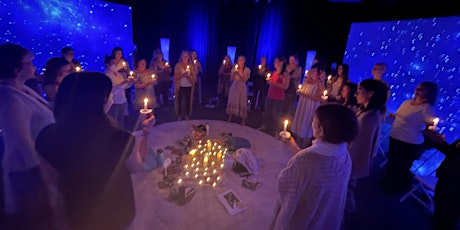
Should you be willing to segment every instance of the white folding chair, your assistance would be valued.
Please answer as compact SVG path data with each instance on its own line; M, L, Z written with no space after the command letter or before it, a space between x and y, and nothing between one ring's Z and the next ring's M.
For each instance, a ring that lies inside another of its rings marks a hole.
M435 174L437 168L438 168L444 157L444 155L436 150L432 150L432 153L428 151L424 154L418 162L414 162L413 166L412 171L415 175L414 179L415 179L412 189L400 198L400 203L404 202L407 198L412 197L425 207L432 214L434 210L434 204L433 200L435 187L437 182L437 178Z

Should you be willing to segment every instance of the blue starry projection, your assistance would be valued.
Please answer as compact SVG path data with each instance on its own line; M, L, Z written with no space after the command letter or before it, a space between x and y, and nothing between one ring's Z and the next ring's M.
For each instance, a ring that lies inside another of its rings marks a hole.
M436 113L440 120L439 126L440 132L444 134L449 143L460 137L460 129L459 125L460 111L460 16L428 18L408 20L358 23L352 23L350 30L344 60L350 67L349 73L351 81L358 82L363 79L372 77L371 70L375 62L385 62L388 66L388 70L384 79L391 87L391 98L387 104L389 112L395 112L403 101L412 97L416 86L423 81L432 81L437 83L439 88L438 99L436 105Z
M104 55L110 55L112 48L118 46L124 49L124 57L130 62L133 50L132 27L132 13L131 8L127 6L103 1L73 0L0 0L1 11L0 16L0 43L9 42L19 44L32 51L36 56L34 62L38 69L42 69L49 58L59 56L62 47L69 46L75 50L75 59L81 62L84 69L92 71L104 71Z

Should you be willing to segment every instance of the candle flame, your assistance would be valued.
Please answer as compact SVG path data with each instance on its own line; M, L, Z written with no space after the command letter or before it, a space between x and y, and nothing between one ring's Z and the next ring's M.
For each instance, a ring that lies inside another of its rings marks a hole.
M436 125L437 124L439 123L439 118L434 118L433 121Z
M324 90L323 95L326 96L327 94L327 90Z

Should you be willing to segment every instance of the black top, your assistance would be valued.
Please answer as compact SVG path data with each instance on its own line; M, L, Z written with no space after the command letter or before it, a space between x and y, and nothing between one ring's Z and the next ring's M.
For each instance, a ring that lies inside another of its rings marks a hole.
M70 225L75 229L125 229L131 222L135 214L134 198L131 177L125 163L132 150L134 142L133 136L128 132L113 125L110 119L105 114L86 122L80 121L70 124L53 124L43 129L36 140L36 147L38 151L59 173L59 189L64 197L66 216Z

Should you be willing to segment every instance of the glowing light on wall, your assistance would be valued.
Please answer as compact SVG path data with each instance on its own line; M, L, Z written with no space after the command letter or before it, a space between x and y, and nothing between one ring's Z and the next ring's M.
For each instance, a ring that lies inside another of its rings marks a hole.
M60 1L56 0L42 1L29 1L14 0L10 1L0 0L1 9L0 26L2 32L0 36L0 43L11 42L22 46L32 51L35 56L34 63L40 71L50 57L59 57L62 46L71 46L75 52L75 59L81 62L85 70L94 71L104 71L104 55L109 55L113 47L118 46L122 48L124 57L130 62L132 55L133 42L132 35L132 14L131 7L104 1L86 1L76 0Z
M426 81L433 81L438 85L439 90L435 113L441 120L438 126L449 142L460 138L459 122L460 118L460 83L459 79L460 71L458 64L460 60L460 37L458 31L460 31L460 16L394 21L359 23L352 23L350 30L344 58L344 62L349 64L349 75L351 81L358 82L366 78L371 78L371 71L374 63L379 62L387 63L388 69L384 79L390 86L392 94L387 106L389 112L395 112L404 100L412 98L414 91L419 83Z
M167 61L169 61L169 53L170 39L168 38L160 38L160 44L161 50L163 54L163 58Z
M227 46L227 55L229 55L232 62L233 63L235 63L235 59L236 51L237 47L235 46Z
M313 64L314 59L316 56L316 51L307 51L306 57L305 70L309 70Z

